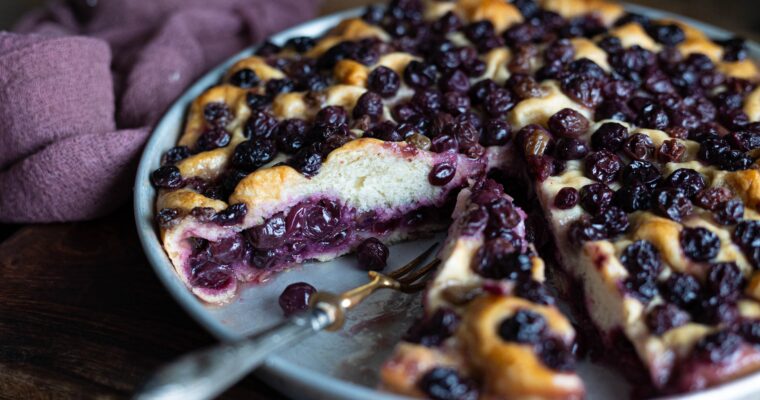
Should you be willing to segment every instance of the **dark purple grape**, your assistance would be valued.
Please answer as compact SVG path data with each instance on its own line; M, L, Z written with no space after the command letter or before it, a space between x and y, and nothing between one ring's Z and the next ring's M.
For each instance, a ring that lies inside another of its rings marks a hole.
M703 359L712 363L718 363L723 362L737 352L742 343L742 339L738 335L727 330L722 330L717 332L709 334L698 341L694 346L693 353L698 358Z
M501 146L507 143L511 136L511 127L508 122L500 119L487 119L483 127L483 132L480 138L480 143L484 146Z
M498 325L498 334L504 341L522 343L536 344L540 341L548 328L546 321L542 315L532 311L526 310L519 310L511 316L505 319Z
M574 60L575 54L575 50L573 44L567 39L560 39L549 44L543 53L544 58L547 63L557 62L561 64L566 64Z
M760 133L756 132L746 131L740 131L738 132L734 132L730 134L725 137L733 149L745 152L759 148L760 148Z
M376 238L368 238L361 242L357 248L357 260L361 269L379 271L383 270L386 267L389 254L389 248Z
M269 96L257 94L250 92L246 96L246 104L253 110L258 110L260 111L267 107L271 103L271 99Z
M589 127L589 122L583 115L571 108L564 108L549 118L548 123L549 130L554 134L561 137L572 138L576 138L585 132Z
M294 154L306 144L307 138L308 124L303 119L288 119L281 122L278 127L276 136L277 146L279 150L287 154Z
M735 323L740 317L738 307L736 303L716 296L710 296L700 301L699 306L692 311L692 316L697 322L708 325L717 325L721 324L730 325Z
M256 51L256 55L264 57L275 55L281 51L281 47L275 44L269 40L266 40Z
M653 159L655 150L654 144L651 138L645 134L637 133L630 136L624 143L622 148L625 154L632 159L637 160L642 160L647 161Z
M161 229L167 229L175 225L180 215L180 210L173 208L162 208L156 215L155 219L157 223Z
M631 109L627 105L624 101L610 98L607 98L596 108L594 116L595 120L599 120L608 119L622 121L631 121L634 119L635 115Z
M483 109L489 116L497 118L502 117L515 106L515 102L509 91L503 89L497 88L486 95L482 103Z
M663 130L670 125L670 120L667 113L663 107L655 103L650 103L646 105L639 111L635 121L637 125L646 128Z
M669 23L662 24L658 23L652 23L645 27L648 34L656 41L665 45L666 46L674 46L684 41L685 39L685 35L682 29L677 24Z
M452 115L460 115L466 112L470 109L470 99L466 94L458 92L446 92L443 97L443 110Z
M554 202L554 206L560 209L569 209L574 207L579 203L580 196L577 190L571 187L565 187L560 190L555 197Z
M686 149L685 145L674 139L665 140L660 146L657 152L657 160L663 163L674 162L681 162L685 153Z
M327 125L345 125L348 121L349 117L347 111L343 107L339 106L328 106L323 108L318 112L314 118L314 124Z
M396 72L389 68L384 66L379 66L370 73L367 80L367 87L369 90L377 93L383 97L392 97L397 93L400 86L400 78Z
M245 260L248 248L248 244L242 235L233 235L219 240L215 242L209 242L208 249L214 262L222 264L229 265Z
M404 71L404 82L411 87L418 89L429 87L436 81L437 69L434 64L428 64L413 60L407 66Z
M286 317L302 311L308 310L311 297L318 291L310 284L303 282L297 282L286 287L280 295L278 302Z
M192 265L191 270L190 284L194 287L198 287L207 289L216 290L229 286L234 280L234 274L229 266L216 263L208 260L204 260Z
M466 93L470 87L469 77L461 70L457 69L445 74L439 79L438 84L440 90L445 93L448 92L453 92Z
M433 315L415 323L403 337L403 340L413 343L417 343L427 347L437 347L455 332L460 322L459 316L451 310L446 308L438 308Z
M745 283L745 279L739 267L733 262L723 262L721 263L711 264L710 268L708 271L705 287L708 292L722 300L733 302L737 301L741 295L741 291Z
M238 224L242 222L244 218L247 213L247 207L245 203L238 203L229 206L225 209L216 213L213 218L213 222L219 225L228 226Z
M692 212L692 204L684 192L676 189L659 189L654 192L653 199L653 207L656 212L661 215L669 218L675 221L679 222L686 216Z
M432 27L434 31L440 34L446 34L454 32L462 28L462 21L453 11L449 11L434 22Z
M263 224L253 227L246 231L248 238L252 245L258 249L273 249L282 246L286 240L289 233L287 227L285 218L282 213L278 213L266 220Z
M461 376L454 368L440 367L435 367L424 374L417 383L417 388L429 398L433 400L477 400L479 395L476 383L470 379Z
M385 10L383 6L377 5L371 5L366 7L364 12L362 15L362 19L367 22L373 24L379 24L382 20L385 14Z
M167 165L159 168L151 173L150 178L151 183L155 188L174 189L181 187L183 183L183 180L179 169L175 166L171 165Z
M602 100L601 88L601 84L597 81L585 76L571 74L561 80L561 87L563 92L571 98L581 104L590 108L594 108L600 104Z
M617 53L623 51L624 49L621 41L618 37L614 36L605 36L597 42L597 46L609 54Z
M161 159L161 166L169 165L173 165L187 158L191 155L189 148L186 146L176 146L166 151L163 155Z
M651 188L647 185L640 183L634 183L625 185L615 192L613 200L615 204L627 212L631 213L636 211L649 209L651 206Z
M658 290L654 280L649 278L647 279L641 279L634 277L630 277L623 282L623 287L632 295L642 302L647 303L653 299L658 294Z
M269 140L261 139L259 140L250 140L242 142L236 147L231 160L231 164L236 168L246 172L251 172L259 168L273 160L276 154L276 150L275 145Z
M532 266L530 255L519 253L511 242L502 238L497 238L486 242L478 251L473 261L472 269L478 274L484 278L497 279L505 279L516 280L522 278L529 277Z
M628 137L628 130L622 125L617 123L609 122L601 125L591 136L591 145L594 150L607 150L611 152L616 152L622 147Z
M230 78L230 83L241 88L246 89L252 88L259 85L260 79L254 70L248 68L244 68L234 73Z
M203 116L208 125L212 127L224 128L234 117L229 107L223 102L212 102L205 105L203 112Z
M316 41L314 38L307 36L300 36L291 38L285 43L285 47L293 48L297 53L304 53L308 51L316 45Z
M508 89L520 99L524 99L535 98L543 96L543 91L538 83L532 76L522 73L513 73L505 83L505 87Z
M724 61L734 62L741 61L747 58L748 54L748 47L744 38L737 37L727 39L715 41L722 46L724 51L723 58Z
M627 246L620 258L621 262L634 278L639 280L654 279L662 271L663 267L659 251L651 242L644 240L639 240Z
M709 230L701 227L693 228L684 227L679 236L681 246L686 256L696 261L708 261L716 257L720 249L720 240L716 234Z
M717 210L718 206L726 202L732 198L733 194L731 190L725 187L714 187L705 189L699 192L694 198L696 204L701 207L712 211Z
M224 129L219 127L214 127L203 132L198 138L196 144L196 151L208 151L226 146L230 143L231 137L230 133Z
M622 167L622 163L619 157L615 154L607 150L601 150L589 155L585 160L585 172L586 176L603 183L609 183L615 180Z
M423 89L415 92L410 101L412 105L422 112L424 113L433 114L441 108L441 93L436 90L427 89Z
M560 138L556 143L554 150L555 157L560 160L576 160L584 158L588 153L588 148L582 140L567 138Z
M672 304L666 303L664 304L660 304L652 308L646 316L646 322L651 332L655 335L660 336L670 330L684 325L690 321L690 315Z
M661 178L661 173L653 164L647 161L633 161L623 169L621 181L627 184L644 184L651 188L656 187Z
M610 54L608 57L609 65L619 74L630 81L639 82L642 80L642 73L648 68L656 63L656 56L651 52L638 45L634 45L622 51Z
M739 245L755 268L760 268L760 221L749 221L745 220L737 224L732 236L733 241Z
M267 82L266 87L266 93L268 96L273 97L283 93L287 93L291 92L295 90L295 84L292 80L287 78L281 79L272 79Z
M371 118L377 119L383 115L383 104L382 97L378 94L371 91L367 91L359 97L353 110L353 118L358 119L365 115Z
M383 121L372 128L364 135L367 137L371 137L379 139L384 141L397 142L405 140L401 133L393 122L389 121Z
M538 355L543 364L554 370L565 372L573 371L575 368L575 358L571 349L563 342L558 338L550 337L541 342L538 347Z
M746 320L741 322L737 330L744 340L756 346L760 343L760 321L756 320Z
M742 201L738 199L732 199L717 205L714 210L713 216L718 223L724 225L732 225L738 223L743 218L744 212L744 205Z
M664 182L666 186L682 191L686 196L690 198L696 195L700 191L705 188L706 184L703 176L698 172L692 169L685 168L681 168L676 170L667 177Z
M626 212L620 208L615 206L611 206L602 210L592 218L591 222L595 225L600 225L604 227L608 237L610 237L624 233L629 229L630 225L628 217Z
M493 80L489 79L485 79L480 81L479 81L472 86L468 93L471 99L473 105L482 105L484 102L488 94L498 89L499 87Z
M278 125L277 121L272 115L265 111L253 110L250 117L244 127L244 135L248 138L270 138Z
M431 140L431 151L439 153L458 150L459 146L458 142L456 137L450 134L442 134L435 137Z
M594 224L589 220L579 220L572 223L568 229L567 238L573 244L579 245L587 241L591 241L605 239L607 234L603 225Z
M582 187L579 193L580 195L580 203L583 209L592 214L596 214L609 207L610 203L612 202L614 193L607 185L599 183L593 183Z
M290 165L304 175L308 177L315 176L321 167L323 158L321 152L313 146L308 146L303 148L288 161Z
M431 170L428 176L428 180L431 185L438 186L444 186L451 181L454 177L456 173L456 166L451 163L447 161L445 161L435 165Z
M302 234L306 237L315 241L321 241L329 237L334 233L340 222L341 212L339 205L331 200L324 199L315 204L308 207L303 211L303 223Z
M673 273L666 281L661 284L660 290L665 300L678 306L685 309L690 309L698 302L701 296L701 286L698 280L691 275L678 273Z

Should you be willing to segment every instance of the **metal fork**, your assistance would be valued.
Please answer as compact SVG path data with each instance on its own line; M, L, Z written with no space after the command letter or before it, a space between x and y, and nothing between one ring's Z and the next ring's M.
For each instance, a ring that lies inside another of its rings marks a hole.
M321 330L336 331L344 325L346 311L354 307L379 289L392 289L407 293L414 293L424 288L428 274L438 265L439 261L434 260L420 267L438 244L434 245L402 267L388 274L368 271L370 282L337 295L327 292L318 292L312 297L310 309L289 318L268 329L239 340L223 343L185 355L159 369L138 391L134 398L140 400L178 400L209 399L219 395L264 362L269 355L289 345L299 342Z

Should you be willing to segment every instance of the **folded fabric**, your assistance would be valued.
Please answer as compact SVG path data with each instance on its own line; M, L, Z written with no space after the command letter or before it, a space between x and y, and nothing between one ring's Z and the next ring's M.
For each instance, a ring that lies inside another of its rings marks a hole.
M0 32L0 150L0 222L51 222L89 219L106 214L126 201L130 192L136 161L153 125L174 99L201 74L231 55L277 31L314 16L319 0L102 0L98 2L69 0L54 3L27 16L16 28L16 33Z

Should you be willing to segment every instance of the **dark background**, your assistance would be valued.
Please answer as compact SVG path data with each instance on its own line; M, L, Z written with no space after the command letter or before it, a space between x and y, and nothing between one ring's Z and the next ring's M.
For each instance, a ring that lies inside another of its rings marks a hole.
M630 2L656 7L708 22L748 37L760 38L760 5L757 0L635 0ZM9 29L13 23L24 11L44 3L44 0L0 0L0 29ZM329 4L323 8L325 13L358 5L380 2L385 0L336 0L325 2ZM132 0L136 1L152 1L150 0Z

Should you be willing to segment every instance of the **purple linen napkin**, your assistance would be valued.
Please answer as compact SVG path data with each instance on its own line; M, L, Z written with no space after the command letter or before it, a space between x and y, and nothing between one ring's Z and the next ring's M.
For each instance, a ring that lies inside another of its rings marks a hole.
M136 161L152 127L171 102L200 75L236 52L278 31L315 15L320 0L102 0L90 8L85 0L56 2L27 16L16 28L16 33L0 32L0 222L47 222L91 219L108 213L124 202L130 193Z

